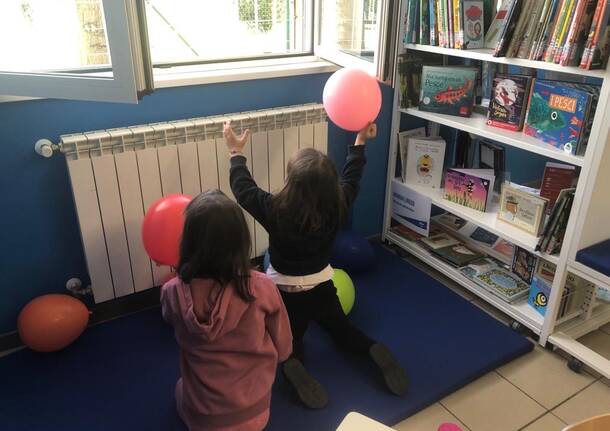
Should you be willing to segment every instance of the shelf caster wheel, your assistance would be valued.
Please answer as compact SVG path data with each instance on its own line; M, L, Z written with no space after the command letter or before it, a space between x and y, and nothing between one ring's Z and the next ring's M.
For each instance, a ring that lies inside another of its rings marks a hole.
M555 351L555 347L552 343L548 342L547 342L544 347L547 350L551 352L553 352Z
M513 320L510 325L510 328L514 331L518 333L525 333L526 329L521 323L515 320Z
M568 360L567 364L568 368L574 372L578 374L580 374L581 373L584 366L583 362L577 359L577 358L572 357Z

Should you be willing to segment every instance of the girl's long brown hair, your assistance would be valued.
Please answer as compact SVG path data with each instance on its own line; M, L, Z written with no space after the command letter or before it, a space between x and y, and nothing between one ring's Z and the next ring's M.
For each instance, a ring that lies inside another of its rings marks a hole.
M251 239L243 213L240 207L219 190L212 190L200 194L191 201L185 212L185 221L180 248L180 260L177 271L183 282L189 283L196 278L210 278L215 280L224 287L233 282L240 297L246 301L251 301L253 298L249 288Z
M337 171L331 160L324 154L312 148L307 148L299 151L289 162L287 168L287 180L282 190L273 197L271 206L276 218L280 223L286 220L297 226L297 232L312 234L338 230L346 217L346 209Z

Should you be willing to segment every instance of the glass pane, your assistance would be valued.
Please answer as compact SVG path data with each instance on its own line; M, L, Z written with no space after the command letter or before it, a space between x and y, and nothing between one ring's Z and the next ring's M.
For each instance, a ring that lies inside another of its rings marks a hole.
M102 0L0 0L0 65L0 72L78 72L79 70L108 69L111 64L106 32Z
M374 55L378 41L378 0L321 0L321 12L320 41L325 47L334 48L346 53L354 55L373 63Z
M147 0L146 7L150 45L153 63L204 61L301 53L311 51L311 40L305 40L306 25L312 25L304 20L305 0Z

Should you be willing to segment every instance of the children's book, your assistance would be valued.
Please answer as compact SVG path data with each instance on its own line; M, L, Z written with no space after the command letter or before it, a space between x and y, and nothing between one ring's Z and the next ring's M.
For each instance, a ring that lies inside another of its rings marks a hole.
M505 148L503 147L484 140L481 140L479 144L479 168L484 169L494 169L495 183L494 191L501 192L500 187L506 175Z
M503 267L502 263L501 263L494 259L489 257L485 257L474 261L468 264L467 266L460 268L460 272L470 279L473 279L477 276L488 272L493 269Z
M483 48L484 44L484 2L481 0L463 0L463 49L474 49Z
M512 266L512 271L518 276L525 282L529 284L534 276L538 259L535 255L520 247L516 246L514 252Z
M422 83L419 102L419 110L424 111L467 117L471 116L475 93L474 91L477 75L477 70L472 68L458 67L445 67L423 66L422 73Z
M487 124L492 126L506 129L514 131L522 130L526 112L526 107L533 77L522 75L511 75L497 74L493 81L492 93L489 106Z
M532 18L531 12L533 11L533 4L539 2L538 0L522 0L521 8L524 13L519 13L519 17L512 36L508 41L505 56L508 57L515 57L522 40L523 40L525 31L529 22Z
M550 283L546 280L536 275L532 279L530 291L528 297L528 304L535 309L539 313L544 316L546 311L546 308L548 304L548 299L550 295L552 282Z
M573 180L574 180L576 171L575 166L551 162L547 162L544 171L540 192L540 196L549 200L548 211L552 210L559 195L562 190L572 187Z
M601 89L599 85L571 82L563 82L563 84L569 87L587 92L591 95L591 102L590 107L587 112L583 124L583 128L576 150L576 154L584 156L590 134L597 106L599 100L600 90Z
M495 179L493 170L487 169L448 169L445 177L444 188L444 198L452 202L480 211L485 212L491 203L492 193Z
M528 58L528 55L536 36L539 27L542 26L541 15L545 13L545 7L548 7L548 0L541 1L537 0L533 2L531 13L529 13L529 19L521 41L514 56L518 58Z
M582 57L589 30L591 27L598 0L586 0L586 4L583 13L583 15L578 26L573 40L564 51L564 57L561 62L562 65L573 66L578 66Z
M448 212L443 214L433 217L434 220L440 224L454 231L458 231L467 225L468 221Z
M509 262L513 259L514 251L515 246L511 243L500 237L496 244L491 248L501 256L503 260Z
M445 233L437 233L439 234L428 236L430 237L425 237L421 238L421 242L427 246L431 249L436 249L450 246L454 245L459 244L459 241L451 236Z
M504 0L501 5L485 35L485 47L491 49L495 49L504 33L510 17L510 14L517 0Z
M408 163L407 165L409 140L416 137L425 137L426 133L425 127L421 127L415 129L404 131L398 133L398 138L400 155L401 167L401 180L406 183Z
M503 186L500 202L500 208L498 214L498 219L513 225L535 236L538 236L544 217L548 200L532 193L528 193L507 184Z
M480 227L478 227L470 234L470 238L474 241L486 247L493 247L493 246L499 238L498 236Z
M443 138L437 137L432 137L428 138L422 137L410 137L408 141L408 152L406 164L406 173L405 182L409 184L416 184L436 188L440 188L444 161L446 144Z
M487 272L480 274L473 278L474 281L489 291L505 301L511 303L527 296L530 286L511 272L508 271L501 268L493 268Z
M435 249L430 252L455 267L461 267L475 260L482 258L483 254L475 251L462 244L458 244Z
M583 126L590 108L592 96L585 91L570 87L560 82L540 80L536 80L532 89L524 133L534 137L571 154L575 154L583 130Z
M515 31L521 11L522 5L524 0L515 0L508 12L508 16L506 20L506 24L504 27L499 40L497 44L494 49L493 56L500 57L505 56L509 45L509 43L515 32Z
M536 251L540 250L545 251L553 233L568 203L568 196L573 194L575 190L574 188L561 190L556 200L552 210L545 225L541 236L536 247Z

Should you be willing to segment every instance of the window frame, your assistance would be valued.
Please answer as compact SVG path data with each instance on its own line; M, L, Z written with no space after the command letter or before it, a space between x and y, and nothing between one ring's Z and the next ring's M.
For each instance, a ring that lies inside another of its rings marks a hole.
M0 94L11 96L39 97L69 99L138 103L138 75L141 71L137 68L147 61L134 53L136 45L142 42L136 39L136 35L131 21L136 4L130 0L101 0L103 6L109 53L111 59L112 77L97 73L91 74L66 74L34 72L8 72L0 71Z

